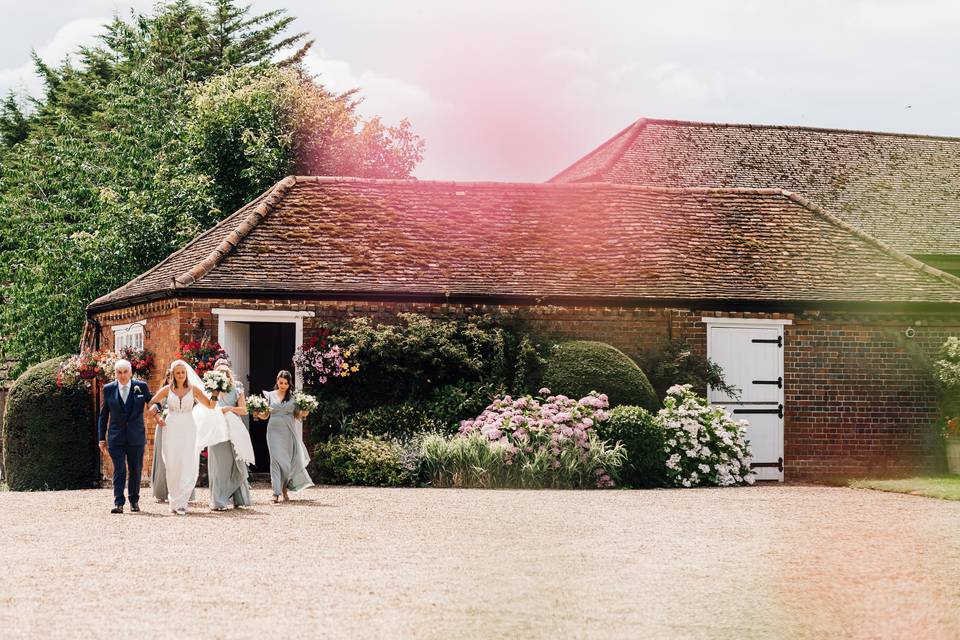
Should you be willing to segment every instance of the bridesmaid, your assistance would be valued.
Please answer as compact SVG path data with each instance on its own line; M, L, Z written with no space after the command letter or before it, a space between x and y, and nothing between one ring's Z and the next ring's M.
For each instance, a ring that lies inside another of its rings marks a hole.
M153 458L151 472L151 485L153 494L158 503L167 503L168 491L166 481L166 470L163 460L162 453L163 429L161 423L163 420L158 412L156 419L157 423L155 428L154 441ZM169 385L169 372L166 373L163 386ZM158 411L162 412L163 406L158 403Z
M208 447L208 468L211 496L211 508L216 511L225 511L231 501L235 507L251 506L252 502L246 464L238 459L233 442L228 440ZM229 377L233 390L219 396L218 405L225 417L230 413L242 418L247 414L245 396L242 389L235 379L227 360L221 359L215 363L215 370L222 371Z
M293 377L290 372L284 370L278 373L275 389L266 394L270 410L267 428L267 442L271 460L270 469L274 503L285 501L289 500L288 489L298 492L314 485L306 469L309 459L302 440L302 424L296 418L293 397Z

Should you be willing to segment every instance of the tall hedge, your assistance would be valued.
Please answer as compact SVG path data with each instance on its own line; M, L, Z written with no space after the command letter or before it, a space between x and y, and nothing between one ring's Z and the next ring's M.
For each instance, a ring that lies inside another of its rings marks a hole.
M651 385L645 374L631 358L611 345L602 342L581 340L560 343L553 346L549 353L543 373L543 385L555 393L577 398L584 397L592 391L607 394L611 406L622 405L636 405L652 411L659 407L659 402Z
M57 357L31 367L16 380L9 393L5 415L3 435L4 463L8 486L13 490L47 490L88 488L94 486L99 474L99 458L93 420L91 399L88 390L80 385L62 388L56 387L55 372L65 357Z

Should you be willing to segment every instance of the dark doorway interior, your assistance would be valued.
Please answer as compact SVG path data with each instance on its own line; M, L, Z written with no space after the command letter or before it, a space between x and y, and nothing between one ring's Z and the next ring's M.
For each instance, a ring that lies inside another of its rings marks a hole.
M291 323L250 323L250 366L248 394L261 394L274 388L277 373L282 370L293 372L292 358L295 350L295 325ZM266 440L266 431L267 421L257 420L251 416L250 423L251 438L257 463L251 470L255 473L269 473L270 460Z

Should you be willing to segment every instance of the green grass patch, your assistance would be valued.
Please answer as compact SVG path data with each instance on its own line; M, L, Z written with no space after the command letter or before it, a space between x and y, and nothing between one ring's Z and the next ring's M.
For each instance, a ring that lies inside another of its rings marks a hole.
M869 489L930 497L943 499L960 501L960 475L944 475L942 476L931 476L900 479L875 479L854 480L849 483L850 487L860 489Z

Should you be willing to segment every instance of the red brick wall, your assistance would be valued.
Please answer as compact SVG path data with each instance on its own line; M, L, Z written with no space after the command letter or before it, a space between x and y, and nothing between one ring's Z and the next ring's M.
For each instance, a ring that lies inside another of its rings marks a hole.
M934 466L935 437L930 425L937 418L935 387L927 372L931 359L948 336L960 334L960 318L929 318L915 326L918 318L909 316L851 317L833 316L799 319L785 329L785 464L792 477L814 478L903 473ZM915 330L914 338L904 336L908 326Z
M113 321L108 314L100 318L104 325L147 319L146 346L158 355L158 371L166 367L179 341L208 335L217 340L217 320L211 311L216 308L313 311L316 317L303 320L307 338L320 327L360 315L386 321L401 312L460 316L478 312L504 315L520 313L531 328L557 337L602 339L636 358L667 337L684 338L700 353L706 352L706 329L701 316L714 316L792 319L793 324L785 326L784 366L785 370L785 476L789 479L819 479L875 473L901 473L933 465L933 443L929 426L936 413L933 383L924 372L925 363L948 335L960 334L960 318L880 313L849 315L819 313L777 314L701 312L693 309L481 306L437 304L280 300L201 299L180 301L175 309L160 305L150 317L151 306L135 308ZM914 326L917 335L910 340L902 335L907 326ZM150 389L159 387L159 374L154 374Z

